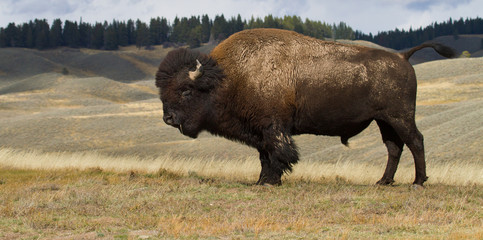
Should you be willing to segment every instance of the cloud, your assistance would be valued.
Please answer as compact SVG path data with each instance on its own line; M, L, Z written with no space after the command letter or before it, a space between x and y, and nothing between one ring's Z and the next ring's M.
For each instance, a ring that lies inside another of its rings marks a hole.
M409 10L424 11L430 10L433 7L439 5L447 5L448 7L455 8L459 6L460 5L462 5L470 3L470 0L416 0L408 3L406 6Z
M483 1L475 0L440 0L442 1L433 0L424 2L430 2L424 5L420 5L418 10L415 11L407 6L408 8L406 18L403 19L406 21L396 26L399 28L408 30L410 28L414 29L427 26L435 22L439 22L446 21L450 18L456 19L472 17L481 17L479 10L483 9ZM414 2L423 2L419 0ZM417 4L412 6L416 7Z
M66 14L71 13L75 10L77 6L75 1L51 0L38 1L34 0L22 0L20 1L10 0L6 2L8 7L4 8L4 12L11 15L28 15L33 16L37 14L39 15L50 14L59 14L63 15Z

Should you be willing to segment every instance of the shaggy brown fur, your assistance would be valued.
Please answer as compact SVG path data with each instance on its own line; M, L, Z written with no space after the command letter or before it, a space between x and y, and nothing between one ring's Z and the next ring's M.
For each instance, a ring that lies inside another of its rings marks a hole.
M196 137L202 130L250 145L259 150L262 169L258 184L280 184L282 174L290 171L299 158L292 135L308 133L320 135L340 136L342 143L347 144L348 139L363 131L374 119L377 123L388 150L388 164L379 184L392 184L404 143L408 146L415 158L416 176L414 184L422 185L426 179L423 139L415 124L416 78L412 67L407 60L414 52L424 47L434 47L440 54L451 56L451 49L438 44L428 44L416 47L401 55L364 47L317 40L291 31L272 29L255 29L243 31L233 35L215 48L209 56L184 49L173 50L161 63L156 79L164 109L164 119L166 123L178 128L185 136ZM197 58L201 63L202 76L194 80L189 79L188 71L195 71Z

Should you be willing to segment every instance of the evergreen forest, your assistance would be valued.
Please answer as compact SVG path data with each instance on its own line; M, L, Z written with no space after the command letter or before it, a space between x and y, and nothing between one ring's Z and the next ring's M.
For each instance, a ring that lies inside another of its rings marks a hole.
M381 31L377 35L367 34L353 29L345 23L333 24L292 16L276 17L270 15L260 18L242 19L240 15L236 17L227 18L223 15L218 15L212 20L207 14L202 16L176 17L173 22L169 22L166 18L160 17L150 19L149 23L138 20L99 22L92 24L87 22L56 19L50 24L46 19L36 19L22 24L10 23L5 27L0 27L0 48L11 47L33 48L41 50L62 47L116 50L120 47L134 45L140 48L150 49L153 45L174 46L188 45L192 48L198 47L205 43L221 41L232 34L246 29L261 28L275 28L291 30L320 39L338 39L365 40L393 49L402 49L414 46L441 36L450 35L457 37L461 34L483 34L483 19L478 17L474 19L449 20L441 23L434 23L424 28L404 30Z

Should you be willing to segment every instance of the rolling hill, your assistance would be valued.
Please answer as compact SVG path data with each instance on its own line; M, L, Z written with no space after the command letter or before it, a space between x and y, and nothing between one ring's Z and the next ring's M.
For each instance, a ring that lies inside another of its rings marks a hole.
M47 152L65 152L94 151L112 156L127 155L135 155L151 158L164 154L186 158L198 156L222 160L236 158L257 156L257 151L246 146L204 133L197 139L190 139L179 134L178 130L164 124L162 120L162 105L158 98L153 79L149 80L125 83L102 77L84 77L66 76L59 73L43 73L0 86L0 145L4 148L39 150ZM417 124L425 137L428 162L435 161L441 162L462 161L481 164L483 139L482 105L483 65L483 58L470 58L435 61L415 66L419 81L417 116ZM376 125L372 124L369 128L359 135L351 139L349 148L340 144L339 139L321 136L305 135L294 137L301 153L301 161L322 161L330 163L356 161L379 165L385 165L386 152ZM404 151L401 164L412 164L412 158L408 151Z
M120 48L120 51L106 51L87 49L60 48L40 51L32 49L18 48L0 48L0 86L19 80L35 76L39 74L56 72L71 75L82 78L89 77L102 77L126 83L149 79L153 79L155 73L158 65L170 49L159 46L155 46L152 50L138 49L134 46ZM468 51L472 57L476 57L483 56L482 41L483 35L461 35L457 38L450 36L439 37L433 40L442 43L454 48L459 55L464 51ZM444 59L431 49L426 49L417 52L410 60L412 64L416 64L434 60ZM336 40L346 44L357 44L369 47L383 49L387 51L395 52L395 50L385 48L373 43L365 41ZM209 44L196 49L194 49L208 54L216 45Z
M171 48L164 48L161 46L156 46L152 50L138 49L133 46L121 48L119 51L106 51L87 49L60 48L40 51L38 50L22 48L0 48L0 86L13 82L45 73L61 73L82 78L89 77L102 77L121 82L133 82L141 80L152 79L161 61ZM205 45L195 50L203 52L209 52L215 45Z
M152 51L140 50L130 47L120 51L99 51L84 49L61 48L52 50L39 51L37 50L17 48L6 48L0 49L0 82L9 82L18 80L44 73L56 72L61 73L66 70L69 75L73 75L79 77L103 77L123 82L131 82L151 78L165 53L166 49L162 49Z

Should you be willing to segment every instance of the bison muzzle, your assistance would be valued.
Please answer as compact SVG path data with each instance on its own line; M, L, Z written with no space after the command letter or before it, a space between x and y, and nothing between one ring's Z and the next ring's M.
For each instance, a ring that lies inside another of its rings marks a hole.
M163 104L164 122L179 129L182 134L194 138L204 129L213 134L244 143L258 149L261 163L261 172L257 184L281 184L281 176L290 171L299 158L298 152L292 136L306 133L320 135L339 136L342 143L347 144L348 139L363 131L374 119L377 123L388 151L388 161L384 174L377 184L392 184L404 144L409 148L414 158L416 173L414 184L422 185L427 180L423 139L415 124L415 113L417 84L414 70L408 60L413 53L425 47L431 47L446 58L454 55L452 49L436 43L423 44L403 53L392 53L381 50L314 39L291 31L272 29L254 29L236 33L221 43L208 55L185 49L177 49L170 52L160 64L156 77L156 85L160 90L160 97Z

